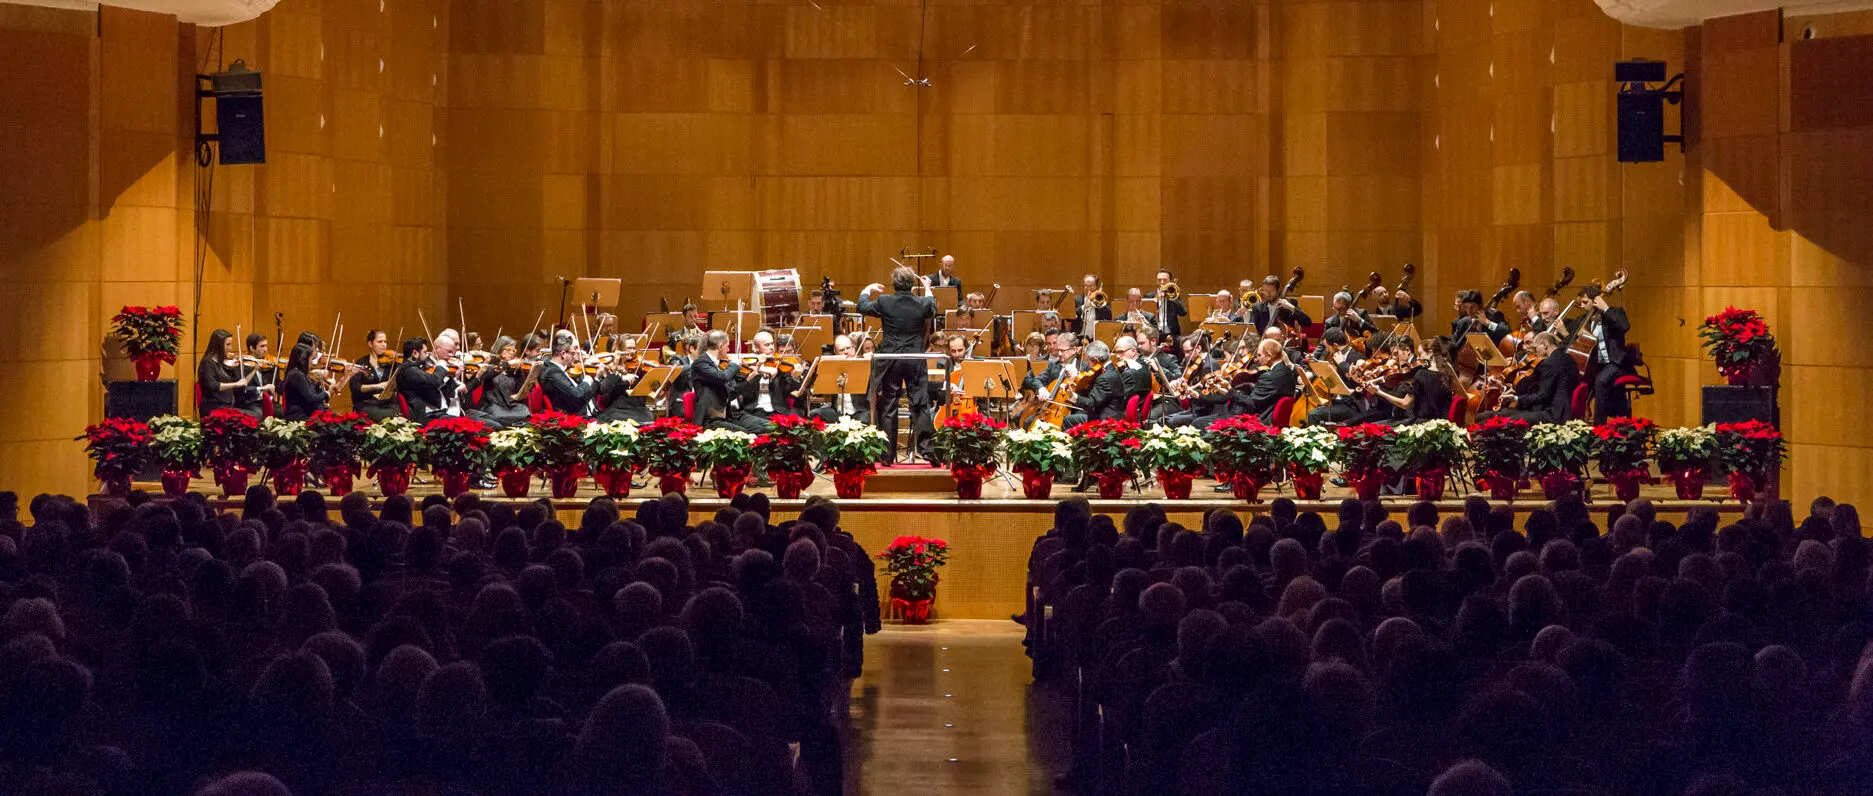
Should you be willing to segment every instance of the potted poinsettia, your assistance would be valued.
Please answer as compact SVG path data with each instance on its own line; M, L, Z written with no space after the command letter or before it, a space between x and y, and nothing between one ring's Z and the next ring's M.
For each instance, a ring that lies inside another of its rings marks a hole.
M444 496L451 499L468 491L470 478L487 466L486 453L490 440L491 428L483 421L466 417L448 417L429 421L422 430L430 466L441 482Z
M754 440L756 435L736 430L715 428L701 431L694 440L700 464L709 467L719 497L732 498L741 493L752 473L755 460Z
M1513 501L1525 470L1526 440L1530 425L1525 420L1503 416L1495 416L1469 427L1473 468L1476 474L1478 489L1488 489L1493 500Z
M602 492L608 497L617 498L628 497L632 486L632 477L644 464L643 436L638 425L629 419L606 422L594 422L585 426L583 432L584 462Z
M1103 499L1116 499L1122 496L1125 483L1140 473L1139 450L1142 446L1139 424L1122 420L1105 420L1083 423L1067 431L1074 460L1084 472L1097 478L1099 496Z
M1188 426L1177 428L1158 426L1140 430L1139 466L1154 472L1168 499L1189 499L1193 480L1205 473L1212 454L1212 447L1202 430Z
M311 471L321 477L332 496L343 496L351 492L354 479L360 474L361 451L371 423L367 416L356 412L340 414L325 409L315 413L305 424L310 436L309 464Z
M876 557L884 561L891 576L890 593L893 607L898 609L905 624L926 624L939 580L937 570L947 562L948 552L947 544L940 539L904 535L895 539Z
M1593 434L1591 425L1581 419L1563 423L1542 423L1531 426L1527 436L1527 464L1530 474L1541 482L1545 498L1552 500L1580 492L1583 482L1582 473L1597 447L1597 439Z
M138 381L153 382L159 378L162 365L176 363L183 325L182 314L177 306L124 306L112 319L112 336L122 342L127 353L133 361Z
M1415 423L1398 428L1391 442L1389 456L1398 471L1411 474L1415 481L1416 493L1422 500L1439 500L1443 495L1445 480L1451 468L1462 461L1470 450L1467 429L1444 419L1435 419Z
M947 462L957 487L959 497L963 499L980 499L983 480L995 473L1000 454L1002 433L1006 425L980 413L963 413L949 416L935 431L932 441L939 460Z
M1336 430L1317 426L1297 426L1282 429L1278 436L1278 450L1281 465L1286 471L1293 484L1298 498L1308 500L1321 499L1325 474L1339 455L1340 443Z
M1387 457L1395 430L1390 426L1374 423L1339 427L1336 432L1340 440L1340 461L1345 478L1354 489L1358 500L1376 500L1388 476Z
M812 483L813 477L811 458L821 446L826 424L821 418L779 413L770 418L771 428L767 433L757 436L752 444L757 460L762 464L773 481L777 495L783 499L797 499L803 490Z
M419 425L405 418L393 416L368 428L359 455L366 464L365 474L376 480L381 494L386 497L407 493L412 472L424 461L425 449Z
M275 493L284 496L296 495L301 491L308 468L308 462L311 446L311 436L303 422L286 420L276 416L263 418L260 427L264 463L272 478Z
M1778 356L1775 339L1762 316L1756 310L1727 307L1721 312L1706 318L1698 330L1702 347L1710 352L1721 374L1733 385L1760 384L1769 385L1775 384Z
M1008 467L1022 478L1024 496L1030 499L1049 499L1054 479L1069 475L1074 468L1071 438L1057 427L1049 423L1039 422L1030 429L1011 427L1004 431L1004 457Z
M1732 495L1736 499L1747 503L1764 491L1771 476L1776 472L1787 455L1785 442L1781 432L1772 425L1759 420L1751 420L1735 423L1719 423L1715 428L1717 459L1729 479Z
M1709 468L1717 454L1717 438L1715 424L1698 427L1669 429L1661 431L1654 442L1655 457L1661 471L1674 485L1678 499L1693 500L1701 499Z
M1652 442L1657 432L1657 425L1649 419L1629 417L1615 417L1594 428L1593 432L1598 440L1597 458L1601 475L1615 485L1616 499L1624 502L1638 498L1640 482L1650 474L1647 466Z
M659 477L659 493L686 493L689 478L699 463L702 453L695 444L703 429L679 418L672 417L658 420L640 428L643 458L651 474Z
M538 471L549 479L552 497L556 499L568 499L576 496L579 483L585 472L585 455L584 434L589 421L582 417L551 410L533 416L532 425L536 432L536 450Z
M131 480L150 459L149 446L152 436L149 426L143 421L127 418L107 418L98 424L87 426L84 436L77 438L86 442L86 452L94 460L94 474L103 484L105 493L120 496L129 494Z
M1204 433L1212 448L1210 468L1218 480L1230 485L1236 499L1257 502L1260 488L1278 478L1283 463L1280 430L1261 422L1256 416L1248 414L1217 420Z
M259 433L259 420L232 408L212 410L200 423L206 460L225 496L234 497L245 493L249 475L259 469L264 452Z
M855 499L863 496L865 481L876 469L876 464L890 456L889 443L883 432L871 425L845 418L825 428L824 439L823 467L833 473L836 492L839 498Z
M188 419L174 415L163 415L151 419L148 423L151 432L150 451L153 458L162 471L161 480L165 495L172 498L183 496L205 462L205 452L200 425Z
M525 498L529 491L538 460L538 433L531 425L499 430L489 435L488 458L490 469L502 485L503 494L509 498Z

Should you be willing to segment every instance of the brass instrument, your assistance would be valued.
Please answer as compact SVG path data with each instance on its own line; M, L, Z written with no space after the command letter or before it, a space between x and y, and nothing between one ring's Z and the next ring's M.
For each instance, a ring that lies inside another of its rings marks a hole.
M1088 295L1088 301L1090 305L1096 309L1101 309L1106 308L1109 304L1109 299L1106 293L1103 289L1097 289Z
M1181 290L1179 285L1173 281L1165 285L1159 289L1157 297L1162 301L1178 301L1181 297Z

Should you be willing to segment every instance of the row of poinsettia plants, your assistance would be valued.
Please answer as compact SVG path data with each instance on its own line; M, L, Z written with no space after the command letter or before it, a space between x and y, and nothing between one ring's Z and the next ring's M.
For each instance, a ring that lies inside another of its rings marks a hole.
M965 498L979 498L982 482L1004 467L1020 476L1028 497L1047 498L1056 479L1084 475L1097 482L1102 496L1117 496L1144 473L1153 473L1169 498L1187 498L1193 479L1211 475L1251 501L1268 484L1287 478L1301 498L1319 498L1326 474L1337 468L1361 498L1377 497L1383 484L1410 478L1421 497L1439 497L1451 472L1467 472L1496 499L1513 499L1524 481L1538 481L1549 498L1583 491L1591 464L1623 500L1632 498L1656 468L1684 498L1698 498L1709 473L1728 474L1734 496L1747 500L1760 491L1787 454L1777 429L1756 421L1666 430L1643 418L1617 418L1595 427L1583 421L1540 425L1500 417L1466 428L1441 420L1397 428L1376 424L1275 429L1246 416L1219 421L1206 428L1145 427L1122 421L1092 421L1065 432L1044 424L1031 429L1011 428L984 414L949 417L936 431L934 445ZM198 422L168 415L148 422L110 420L88 428L85 439L107 491L126 491L130 477L152 461L161 466L165 490L179 493L205 467L228 494L240 493L253 473L268 472L278 493L295 493L311 475L335 495L347 492L358 475L373 477L385 494L403 493L417 468L428 467L450 496L467 490L474 474L493 473L508 496L525 496L536 478L548 482L555 497L571 497L586 476L608 495L627 495L637 473L658 477L660 491L683 491L695 472L708 470L722 495L739 493L758 466L768 473L781 497L797 497L819 470L830 474L841 497L856 497L889 450L885 436L871 425L781 415L765 435L698 427L678 420L597 422L549 411L528 426L496 431L474 419L450 418L419 424L396 417L373 425L363 415L322 412L304 423L219 410Z

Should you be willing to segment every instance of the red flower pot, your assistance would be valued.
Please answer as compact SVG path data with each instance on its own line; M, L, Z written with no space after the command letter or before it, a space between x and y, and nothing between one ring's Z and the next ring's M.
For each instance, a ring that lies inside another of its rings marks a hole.
M912 625L920 625L927 624L933 599L909 600L894 597L891 601L894 607L898 610L903 624Z
M1260 502L1259 491L1266 484L1261 478L1249 475L1237 474L1231 476L1227 479L1234 498L1248 502Z
M470 473L453 470L442 470L435 472L441 483L444 498L452 499L469 491Z
M524 469L522 470L504 472L499 477L503 492L506 497L518 499L527 497L533 478L533 471Z
M1054 480L1054 475L1028 470L1024 470L1019 473L1021 477L1023 494L1025 498L1042 500L1050 499Z
M402 466L392 468L376 468L374 476L380 492L385 497L407 494L413 466Z
M832 472L837 496L842 499L858 499L863 497L866 480L871 472L871 467L848 469L837 469Z
M570 499L576 497L582 472L577 466L549 473L550 493L553 499Z
M250 474L244 469L237 467L216 468L215 474L216 482L222 489L224 497L229 498L243 496L247 488Z
M632 488L633 471L628 469L623 470L605 469L594 473L593 478L596 485L604 495L615 499L628 497Z
M1102 499L1119 499L1123 494L1126 483L1131 475L1122 471L1103 472L1097 475L1097 494Z
M1382 471L1370 471L1372 472L1348 473L1344 477L1353 488L1357 499L1363 501L1378 500L1384 483L1384 477Z
M770 471L770 475L773 479L777 495L782 499L798 499L805 488L811 485L814 478L813 473L809 470L797 471Z
M1541 474L1540 479L1545 499L1556 500L1577 492L1580 484L1579 478L1574 473L1557 471Z
M356 474L354 469L350 467L336 467L326 470L321 474L325 482L327 491L331 496L340 497L350 494L353 490L354 479Z
M1706 470L1702 468L1692 468L1671 472L1669 476L1674 486L1677 498L1683 500L1700 500L1703 496L1703 491L1708 475Z
M180 498L187 494L192 479L197 475L196 471L165 468L162 472L161 479L162 486L165 496L172 498Z
M132 478L128 473L120 475L100 476L104 494L119 497L130 495Z
M712 473L713 481L719 498L731 499L742 492L751 475L752 467L748 465L715 466Z
M301 460L284 466L274 468L271 473L274 491L277 496L294 496L299 494L303 486L307 470L307 464Z
M995 471L994 466L960 465L953 465L950 469L957 488L959 499L981 499L983 480L993 475Z
M1316 473L1296 472L1291 475L1291 480L1295 490L1297 498L1304 500L1320 500L1323 493L1324 477L1322 473Z
M1195 474L1180 471L1164 470L1159 470L1156 474L1167 499L1178 500L1189 499Z
M1641 480L1648 474L1642 469L1628 472L1611 474L1606 476L1607 480L1614 486L1616 501L1627 502L1634 500L1639 496Z
M1415 473L1414 482L1415 492L1420 499L1433 501L1442 499L1445 487L1445 480L1448 472L1447 468L1426 468Z
M1765 489L1767 480L1766 476L1733 472L1728 475L1728 479L1732 497L1741 502L1748 503L1755 499L1757 495Z
M1516 498L1519 487L1519 482L1516 478L1492 471L1482 476L1479 480L1479 488L1488 490L1491 499L1500 501L1511 502Z
M664 474L659 476L659 494L665 494L675 493L686 494L691 472L686 470L678 473Z
M140 382L153 382L159 379L164 360L161 354L155 353L146 353L133 358L136 380Z

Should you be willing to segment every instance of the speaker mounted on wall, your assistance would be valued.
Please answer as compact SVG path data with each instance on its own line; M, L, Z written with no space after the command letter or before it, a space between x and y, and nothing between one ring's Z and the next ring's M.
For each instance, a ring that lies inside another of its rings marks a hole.
M1684 79L1682 74L1666 78L1666 65L1663 61L1638 60L1615 62L1614 79L1618 85L1617 106L1617 129L1618 161L1625 163L1657 162L1664 160L1664 143L1678 143L1682 153L1685 141L1682 135L1667 135L1664 131L1664 103L1678 104L1682 99L1682 91L1672 87Z
M218 162L225 165L261 164L266 163L262 87L262 73L248 68L243 60L237 59L226 71L197 76L197 158L205 167L209 162L211 142L218 147ZM201 130L201 101L207 97L215 100L216 133L206 133Z

